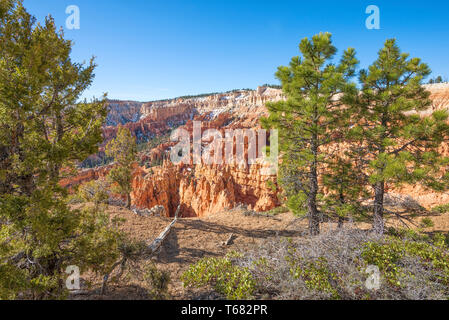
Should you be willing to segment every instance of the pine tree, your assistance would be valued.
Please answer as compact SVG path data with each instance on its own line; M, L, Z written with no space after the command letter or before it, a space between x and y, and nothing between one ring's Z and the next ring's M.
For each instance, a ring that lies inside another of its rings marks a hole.
M114 183L118 192L122 195L126 196L127 200L127 208L131 208L132 175L133 165L136 160L137 150L136 142L129 129L121 126L118 129L117 136L107 144L105 151L107 156L114 158L115 164L109 175L110 180Z
M338 129L340 137L332 147L327 150L328 154L325 161L326 167L323 174L322 181L323 185L326 190L323 200L324 204L323 209L329 216L337 219L339 228L343 227L344 221L350 217L358 216L365 211L361 205L360 199L367 196L365 178L359 170L359 160L349 147L346 139L347 129L349 126L346 122Z
M423 79L430 74L429 67L418 58L409 58L408 54L401 52L394 39L386 41L384 46L379 52L377 60L366 70L360 71L361 92L351 104L356 120L350 134L353 140L352 148L358 155L362 162L361 172L366 173L366 178L374 191L374 215L373 230L381 235L384 231L384 199L386 187L393 184L408 183L412 184L420 182L425 186L437 190L444 190L446 176L442 176L442 166L447 165L447 158L442 157L438 150L439 146L448 135L449 131L447 110L438 110L425 117L417 114L422 111L428 111L431 104L429 98L430 94L422 85Z
M318 234L320 230L320 209L324 202L324 196L322 179L324 174L328 155L326 149L340 139L336 131L343 126L348 115L343 106L342 93L356 91L355 84L348 82L354 74L358 62L355 56L355 50L351 48L345 51L338 65L333 64L332 60L336 53L336 49L332 44L330 33L319 33L310 40L306 38L301 41L299 48L303 57L294 57L289 66L281 66L276 74L277 78L281 81L282 87L287 100L266 105L270 113L268 119L261 119L265 127L272 127L279 130L280 150L282 154L282 162L280 166L279 180L288 198L288 206L294 213L307 216L309 220L309 230L312 235Z
M35 24L35 18L27 13L20 0L1 0L0 5L0 298L15 298L20 292L25 299L58 298L65 295L66 266L77 265L82 271L89 269L100 272L108 269L117 257L116 234L109 229L107 220L92 216L89 212L72 210L67 203L67 193L59 184L62 169L68 169L97 151L101 139L101 128L107 112L103 101L77 103L81 94L91 84L95 67L93 60L87 66L71 62L70 56L72 43L64 39L62 31L58 32L52 18L48 17L43 25Z

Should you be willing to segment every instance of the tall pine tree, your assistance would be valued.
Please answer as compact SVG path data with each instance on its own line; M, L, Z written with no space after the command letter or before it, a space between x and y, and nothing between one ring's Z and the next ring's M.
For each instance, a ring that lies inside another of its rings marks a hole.
M352 141L352 150L357 153L361 164L360 171L366 175L366 180L372 187L374 194L374 214L373 229L381 235L384 231L384 199L386 187L393 184L409 183L413 184L418 182L432 189L441 190L445 188L447 176L441 170L443 166L448 164L447 159L439 153L438 148L449 133L448 114L446 110L437 110L427 116L421 116L419 112L428 111L431 106L429 98L430 93L422 86L423 79L430 74L429 67L418 58L409 58L408 54L401 52L394 39L386 40L384 47L379 51L377 60L366 70L362 70L360 74L360 81L362 85L361 93L355 97L351 105L355 120L350 133Z
M293 57L289 66L281 66L276 74L282 85L283 91L288 100L267 104L270 116L262 121L265 127L278 128L282 160L279 176L279 180L288 198L288 205L294 213L307 216L309 220L309 230L311 235L316 235L320 233L321 207L324 203L324 193L322 179L326 171L327 154L326 149L340 139L336 131L343 126L348 115L343 105L346 92L352 92L356 90L355 84L349 82L354 73L358 62L355 56L355 50L351 48L345 51L338 65L331 62L337 51L332 44L330 33L321 33L313 36L311 40L306 38L302 40L299 47L303 57Z

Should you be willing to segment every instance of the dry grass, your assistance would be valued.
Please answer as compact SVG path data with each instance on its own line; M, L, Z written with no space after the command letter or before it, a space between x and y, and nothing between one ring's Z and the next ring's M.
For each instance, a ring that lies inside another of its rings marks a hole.
M187 270L190 265L205 257L222 257L231 251L248 252L257 248L268 252L277 250L274 245L281 239L290 238L294 241L302 241L306 233L307 222L296 218L290 213L281 213L274 216L258 215L244 215L244 209L239 209L220 213L212 216L202 218L180 219L155 257L154 262L157 268L170 274L171 281L168 287L168 291L171 299L215 299L219 298L215 292L206 289L196 290L185 289L180 279L183 272ZM171 222L171 218L159 217L143 217L135 215L132 211L118 207L110 206L108 212L112 218L118 217L126 220L120 228L133 239L151 241ZM101 277L89 274L83 276L93 284L87 295L78 297L84 299L150 299L145 282L130 275L125 275L117 284L111 283L107 295L103 296L98 296L98 289L101 283ZM430 216L435 226L424 230L430 233L437 231L449 232L449 214L437 216ZM404 226L392 215L388 220L387 226L402 227ZM322 227L323 234L337 228L336 223L325 223ZM358 223L357 228L361 230L368 230L371 226L367 223ZM350 244L342 240L340 250L349 251ZM235 237L230 246L222 246L232 233ZM416 224L420 223L421 217L416 217Z
M257 298L292 300L314 300L333 299L356 300L366 299L411 300L446 300L449 296L449 288L445 282L436 279L440 276L444 277L444 273L428 265L424 259L410 255L405 255L394 262L401 274L398 278L400 285L392 284L388 281L388 276L381 272L381 286L379 290L369 290L365 284L369 275L366 271L369 264L362 257L367 249L366 244L370 242L388 246L392 243L390 239L377 236L370 232L352 228L344 228L340 230L329 231L313 238L306 235L302 238L293 240L273 239L245 253L233 262L250 270L258 284L258 293ZM304 273L300 276L295 276L294 269ZM406 242L411 240L403 238L404 248ZM445 253L449 257L449 251L446 247Z

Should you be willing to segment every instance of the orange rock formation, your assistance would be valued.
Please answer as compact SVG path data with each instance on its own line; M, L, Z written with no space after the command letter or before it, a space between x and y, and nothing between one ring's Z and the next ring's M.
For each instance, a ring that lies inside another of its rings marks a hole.
M278 206L277 190L273 190L267 181L272 181L276 186L276 177L261 174L261 165L222 165L218 166L194 165L184 165L176 166L165 160L162 166L147 169L137 168L133 181L132 201L135 206L141 208L151 208L157 205L163 205L169 215L173 215L178 205L181 204L183 217L206 216L243 203L257 211L266 211ZM265 102L283 99L281 90L263 87L255 91L239 91L198 98L187 98L162 101L143 104L139 112L141 117L139 121L125 124L138 135L157 135L166 132L172 122L187 123L182 127L192 133L193 119L202 121L202 129L215 128L222 130L226 128L259 128L259 118L267 112ZM439 194L426 190L420 186L406 186L402 188L389 190L402 194L409 194L423 205L427 207L449 202L449 194ZM449 84L425 85L430 92L433 103L431 110L449 108ZM64 180L62 184L68 187L97 178L105 174L105 168L81 171L79 175L71 180ZM166 143L144 154L143 160L164 159L174 143ZM116 127L109 126L104 129L106 140L115 134ZM441 147L444 154L449 155L449 143Z

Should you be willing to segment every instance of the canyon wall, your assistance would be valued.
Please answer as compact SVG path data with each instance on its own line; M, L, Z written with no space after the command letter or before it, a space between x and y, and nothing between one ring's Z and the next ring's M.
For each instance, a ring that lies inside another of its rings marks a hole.
M279 205L276 176L261 174L262 165L257 163L252 165L218 165L209 166L202 164L175 165L165 160L162 165L151 168L140 167L136 170L133 180L132 201L137 208L151 208L157 205L163 205L169 215L173 215L178 205L181 204L181 212L184 217L202 217L243 204L256 211L267 211ZM133 109L136 114L126 113L126 116L139 120L125 124L139 137L153 137L166 133L175 124L193 134L193 120L202 121L202 131L212 128L218 129L223 133L225 129L252 128L260 128L259 119L268 113L264 105L270 101L277 101L283 99L281 90L261 87L254 91L238 91L201 97L183 98L146 103ZM425 189L418 185L399 188L390 188L390 192L410 195L420 201L422 205L430 208L435 205L449 202L449 193L439 194ZM431 92L432 106L425 114L437 109L449 109L449 84L434 84L425 86ZM162 144L151 150L145 150L141 155L140 162L149 162L156 159L160 160L167 159L170 150L176 143L170 142ZM64 184L68 187L97 178L105 174L105 169L98 168L83 171L72 181L66 180ZM106 126L104 130L106 139L114 136L117 126ZM441 151L449 157L449 144L444 144ZM121 119L126 118L119 115L121 108L116 107L117 114L113 118ZM208 143L203 141L203 147Z
M116 126L120 124L123 125L130 122L136 122L140 119L141 115L141 109L143 104L140 102L130 101L108 100L107 102L108 114L106 120L106 126Z
M151 208L157 205L164 206L168 215L173 216L180 203L182 217L202 217L235 207L241 203L256 211L267 211L279 205L275 190L269 186L268 181L276 185L276 177L272 175L263 175L263 165L258 164L247 166L214 166L198 165L194 166L174 165L169 161L164 161L162 166L146 169L140 168L135 174L133 181L132 203L139 208Z

